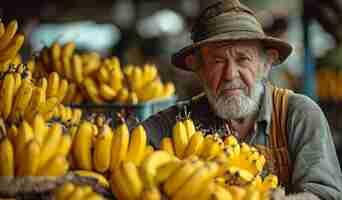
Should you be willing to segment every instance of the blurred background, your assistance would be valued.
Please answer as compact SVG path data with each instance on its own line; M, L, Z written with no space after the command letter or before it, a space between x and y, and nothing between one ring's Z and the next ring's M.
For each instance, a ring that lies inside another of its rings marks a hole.
M20 53L24 60L39 51L45 46L50 46L53 41L64 43L75 40L78 51L95 51L104 56L117 56L123 65L130 64L141 65L145 63L153 63L157 66L163 80L175 82L178 100L188 99L202 91L196 78L190 73L175 69L170 62L171 54L190 43L189 30L195 18L204 7L214 2L213 0L83 0L35 0L25 1L11 0L0 6L0 18L6 23L12 19L18 19L20 31L25 34L25 44ZM340 103L342 99L342 50L340 46L342 39L342 1L334 0L327 1L319 0L240 0L255 10L267 34L290 41L294 47L295 51L287 61L272 71L272 82L276 85L288 88L300 93L307 95L320 104L327 117L331 127L338 154L342 154L342 111Z

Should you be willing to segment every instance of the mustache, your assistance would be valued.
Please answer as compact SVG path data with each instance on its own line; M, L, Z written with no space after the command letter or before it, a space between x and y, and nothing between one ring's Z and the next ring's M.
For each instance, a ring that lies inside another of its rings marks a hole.
M222 92L223 90L238 89L244 89L248 86L240 79L234 79L230 81L225 81L220 84L219 88L219 92Z

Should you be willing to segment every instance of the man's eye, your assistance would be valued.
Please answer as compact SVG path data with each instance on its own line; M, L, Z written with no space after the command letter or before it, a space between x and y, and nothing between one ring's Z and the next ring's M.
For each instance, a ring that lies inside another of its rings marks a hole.
M224 63L224 60L222 59L215 59L215 61L214 59L215 63Z
M246 56L242 56L238 58L237 61L240 62L250 61L250 58Z

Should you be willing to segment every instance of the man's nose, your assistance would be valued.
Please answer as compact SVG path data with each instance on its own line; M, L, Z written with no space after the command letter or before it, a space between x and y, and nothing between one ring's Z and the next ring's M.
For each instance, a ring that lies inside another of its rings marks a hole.
M228 60L224 69L223 73L224 73L223 75L225 80L231 80L235 79L238 75L238 70L236 66L233 61L229 60Z

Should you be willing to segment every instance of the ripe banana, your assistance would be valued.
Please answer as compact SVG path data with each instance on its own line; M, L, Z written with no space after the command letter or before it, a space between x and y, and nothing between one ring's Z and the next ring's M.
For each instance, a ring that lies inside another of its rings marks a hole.
M140 196L142 192L143 188L143 183L139 175L138 169L136 165L132 162L128 161L130 162L126 162L122 163L121 170L121 172L123 176L127 180L128 186L128 190L133 198L137 200Z
M46 97L48 98L53 97L57 97L58 93L58 90L60 86L60 78L57 72L51 72L53 73L49 74L48 79L48 83L46 93Z
M71 41L72 42L69 42L65 43L63 47L62 48L61 56L66 58L70 58L73 54L76 47L76 44L75 43Z
M175 200L176 199L190 199L194 197L201 192L204 188L208 186L209 182L214 178L218 171L219 167L217 163L213 162L209 162L197 168L195 168L195 171L191 174L193 174L189 179L184 182L183 183L179 190L178 189L174 195Z
M175 155L174 144L172 140L173 139L169 137L165 137L161 140L160 145L160 149L166 151L172 155Z
M97 73L97 78L99 82L107 84L110 82L111 76L110 78L110 73L106 68L105 66L102 66Z
M67 93L69 84L67 80L65 79L64 79L60 81L59 87L57 92L57 96L56 97L58 98L59 102L62 102Z
M110 81L110 83L109 83L112 89L116 91L119 91L122 87L123 89L123 76L121 71L119 70L113 70L112 72L111 70L110 78L111 76Z
M93 156L93 163L95 170L102 173L107 171L110 167L111 159L111 155L112 143L113 133L110 127L106 124L104 124L100 131L95 140Z
M18 27L18 22L15 20L11 20L7 25L5 29L5 31L2 35L0 39L0 51L2 51L10 44L14 37L17 31Z
M148 157L148 156L154 152L154 149L152 145L147 145L145 149L144 155L144 159L143 160Z
M44 104L46 100L46 98L45 93L43 89L38 87L35 87L32 92L32 96L30 101L28 105L25 110L24 118L29 122L31 123L32 122L34 118L39 112L38 108Z
M26 154L23 158L23 160L19 161L19 168L16 174L16 176L32 176L36 175L37 171L39 167L40 159L39 160L40 152L40 146L39 142L35 139L31 139L25 146L24 149L24 153Z
M34 134L32 129L30 125L25 121L24 121L20 123L18 130L18 135L17 135L15 144L16 144L15 150L16 168L18 167L17 165L23 158L25 156L25 152L23 152L25 146L27 142L34 138Z
M0 144L0 164L1 162L0 169L0 176L13 176L15 175L14 150L13 144L10 142L9 138L5 137L1 139Z
M203 148L204 145L203 144L204 139L203 134L202 132L195 132L191 137L184 154L184 158L186 158L190 156L191 155L197 155L197 156L201 155ZM207 150L206 148L205 150Z
M45 123L45 121L42 116L38 114L38 115L35 116L33 121L32 126L35 137L35 138L40 145L41 145L45 142L48 132L48 128Z
M138 103L138 98L136 93L134 92L130 92L127 99L127 103L130 104L134 105Z
M187 134L188 138L189 141L192 136L196 131L194 123L192 119L191 118L187 118L189 119L186 119L183 123L186 129Z
M14 93L16 94L20 87L22 82L22 78L20 73L15 72L14 74L13 72L13 74L15 81L15 86Z
M112 171L119 167L122 161L123 161L127 158L127 154L129 139L129 131L126 123L122 123L115 128L114 133L112 146L111 155L111 169Z
M65 97L64 96L63 103L65 104L67 104L74 103L72 102L77 92L77 85L74 83L70 83L68 89L68 90Z
M142 125L138 125L138 126L134 128L132 132L130 137L130 141L127 154L127 158L126 160L132 161L135 165L139 166L144 157L145 150L147 142L147 136L144 128Z
M176 155L180 158L182 158L184 154L184 152L188 144L188 137L184 123L181 121L177 121L172 131L173 135L172 136L173 138Z
M129 190L130 184L127 178L127 177L124 176L123 171L121 165L120 166L120 167L113 171L112 178L112 184L115 184L118 191L117 194L117 196L121 197L118 199L122 200L120 199L134 200L134 195L133 197L132 191Z
M17 142L18 130L18 129L16 125L13 124L9 126L7 130L7 136L12 144L12 146L17 147L16 140Z
M244 200L246 196L247 192L247 191L244 187L235 185L229 185L226 189L230 192L234 200Z
M92 153L91 151L92 147L92 143L93 131L92 124L89 122L83 121L80 125L76 134L74 137L73 150L73 154L79 168L81 169L88 170L92 170Z
M143 191L142 193L141 200L161 200L161 194L158 188L156 187L151 187L153 188L148 188Z
M103 100L100 98L97 84L96 83L94 80L88 77L84 79L83 84L87 93L87 94L94 103L101 104L103 103Z
M95 171L81 170L74 170L76 171L71 171L75 174L79 176L86 176L91 177L96 179L99 184L107 188L111 186L110 185L108 181L102 174L94 172Z
M97 71L98 71L99 67L101 66L100 56L99 54L95 52L92 52L88 54L84 54L85 57L82 57L83 62L85 59L86 61L84 67L83 73L86 77L87 76Z
M72 58L73 73L74 79L78 84L82 83L84 77L83 76L83 69L82 60L80 56L76 54L74 54Z
M56 40L52 45L50 49L50 53L52 58L53 66L54 71L60 74L63 74L62 68L62 64L60 60L62 52L62 48L58 42Z
M147 187L151 187L156 185L155 178L157 173L157 169L164 164L174 159L170 154L165 151L159 150L152 152L148 157L147 157L144 159L141 165L141 172L143 180Z
M176 169L180 169L178 168L184 163L181 161L173 160L159 167L158 167L155 180L156 180L157 185L158 184L162 183L169 178L171 174L175 172Z
M175 171L169 177L166 181L163 187L165 193L169 196L173 196L175 193L177 191L182 188L183 185L197 170L198 169L202 167L204 163L202 161L198 160L193 160L195 161L188 161L186 162Z
M49 128L48 133L46 137L46 139L43 143L41 148L40 165L41 166L43 166L56 154L57 150L59 147L62 135L62 128L61 124L57 123L53 123L51 127Z
M0 22L0 39L2 37L5 32L5 27L3 23L4 22Z
M55 199L58 200L65 200L69 198L67 197L70 197L72 193L75 189L75 185L69 182L68 182L66 183L65 183L61 186L57 188L54 192Z
M40 168L37 172L37 175L40 176L63 176L67 171L69 167L68 161L67 161L65 156L59 155L58 154L51 158L51 160L41 167Z
M128 89L123 87L124 88L121 88L118 92L117 97L116 95L116 100L121 103L123 103L127 102L127 98L128 100L129 93Z
M24 35L20 34L16 34L11 42L4 50L0 51L0 61L10 60L11 59L16 56L18 52L22 46L24 42Z
M15 91L15 81L13 73L10 73L5 75L0 92L0 100L1 98L0 104L0 108L1 114L4 119L7 119L10 114L11 113L13 100L15 96L14 89Z
M104 83L101 83L100 85L100 89L99 93L102 98L107 101L110 101L114 99L117 94L118 93L114 90L108 85Z
M62 133L62 135L59 142L59 146L56 153L58 154L66 157L69 153L71 149L72 141L71 135L67 132L66 133Z
M162 97L168 97L172 96L175 92L176 88L175 90L175 85L171 82L166 82L164 85L162 95Z
M62 60L62 64L65 77L69 79L70 80L74 79L73 78L71 63L71 59L68 57L63 57L61 58Z

